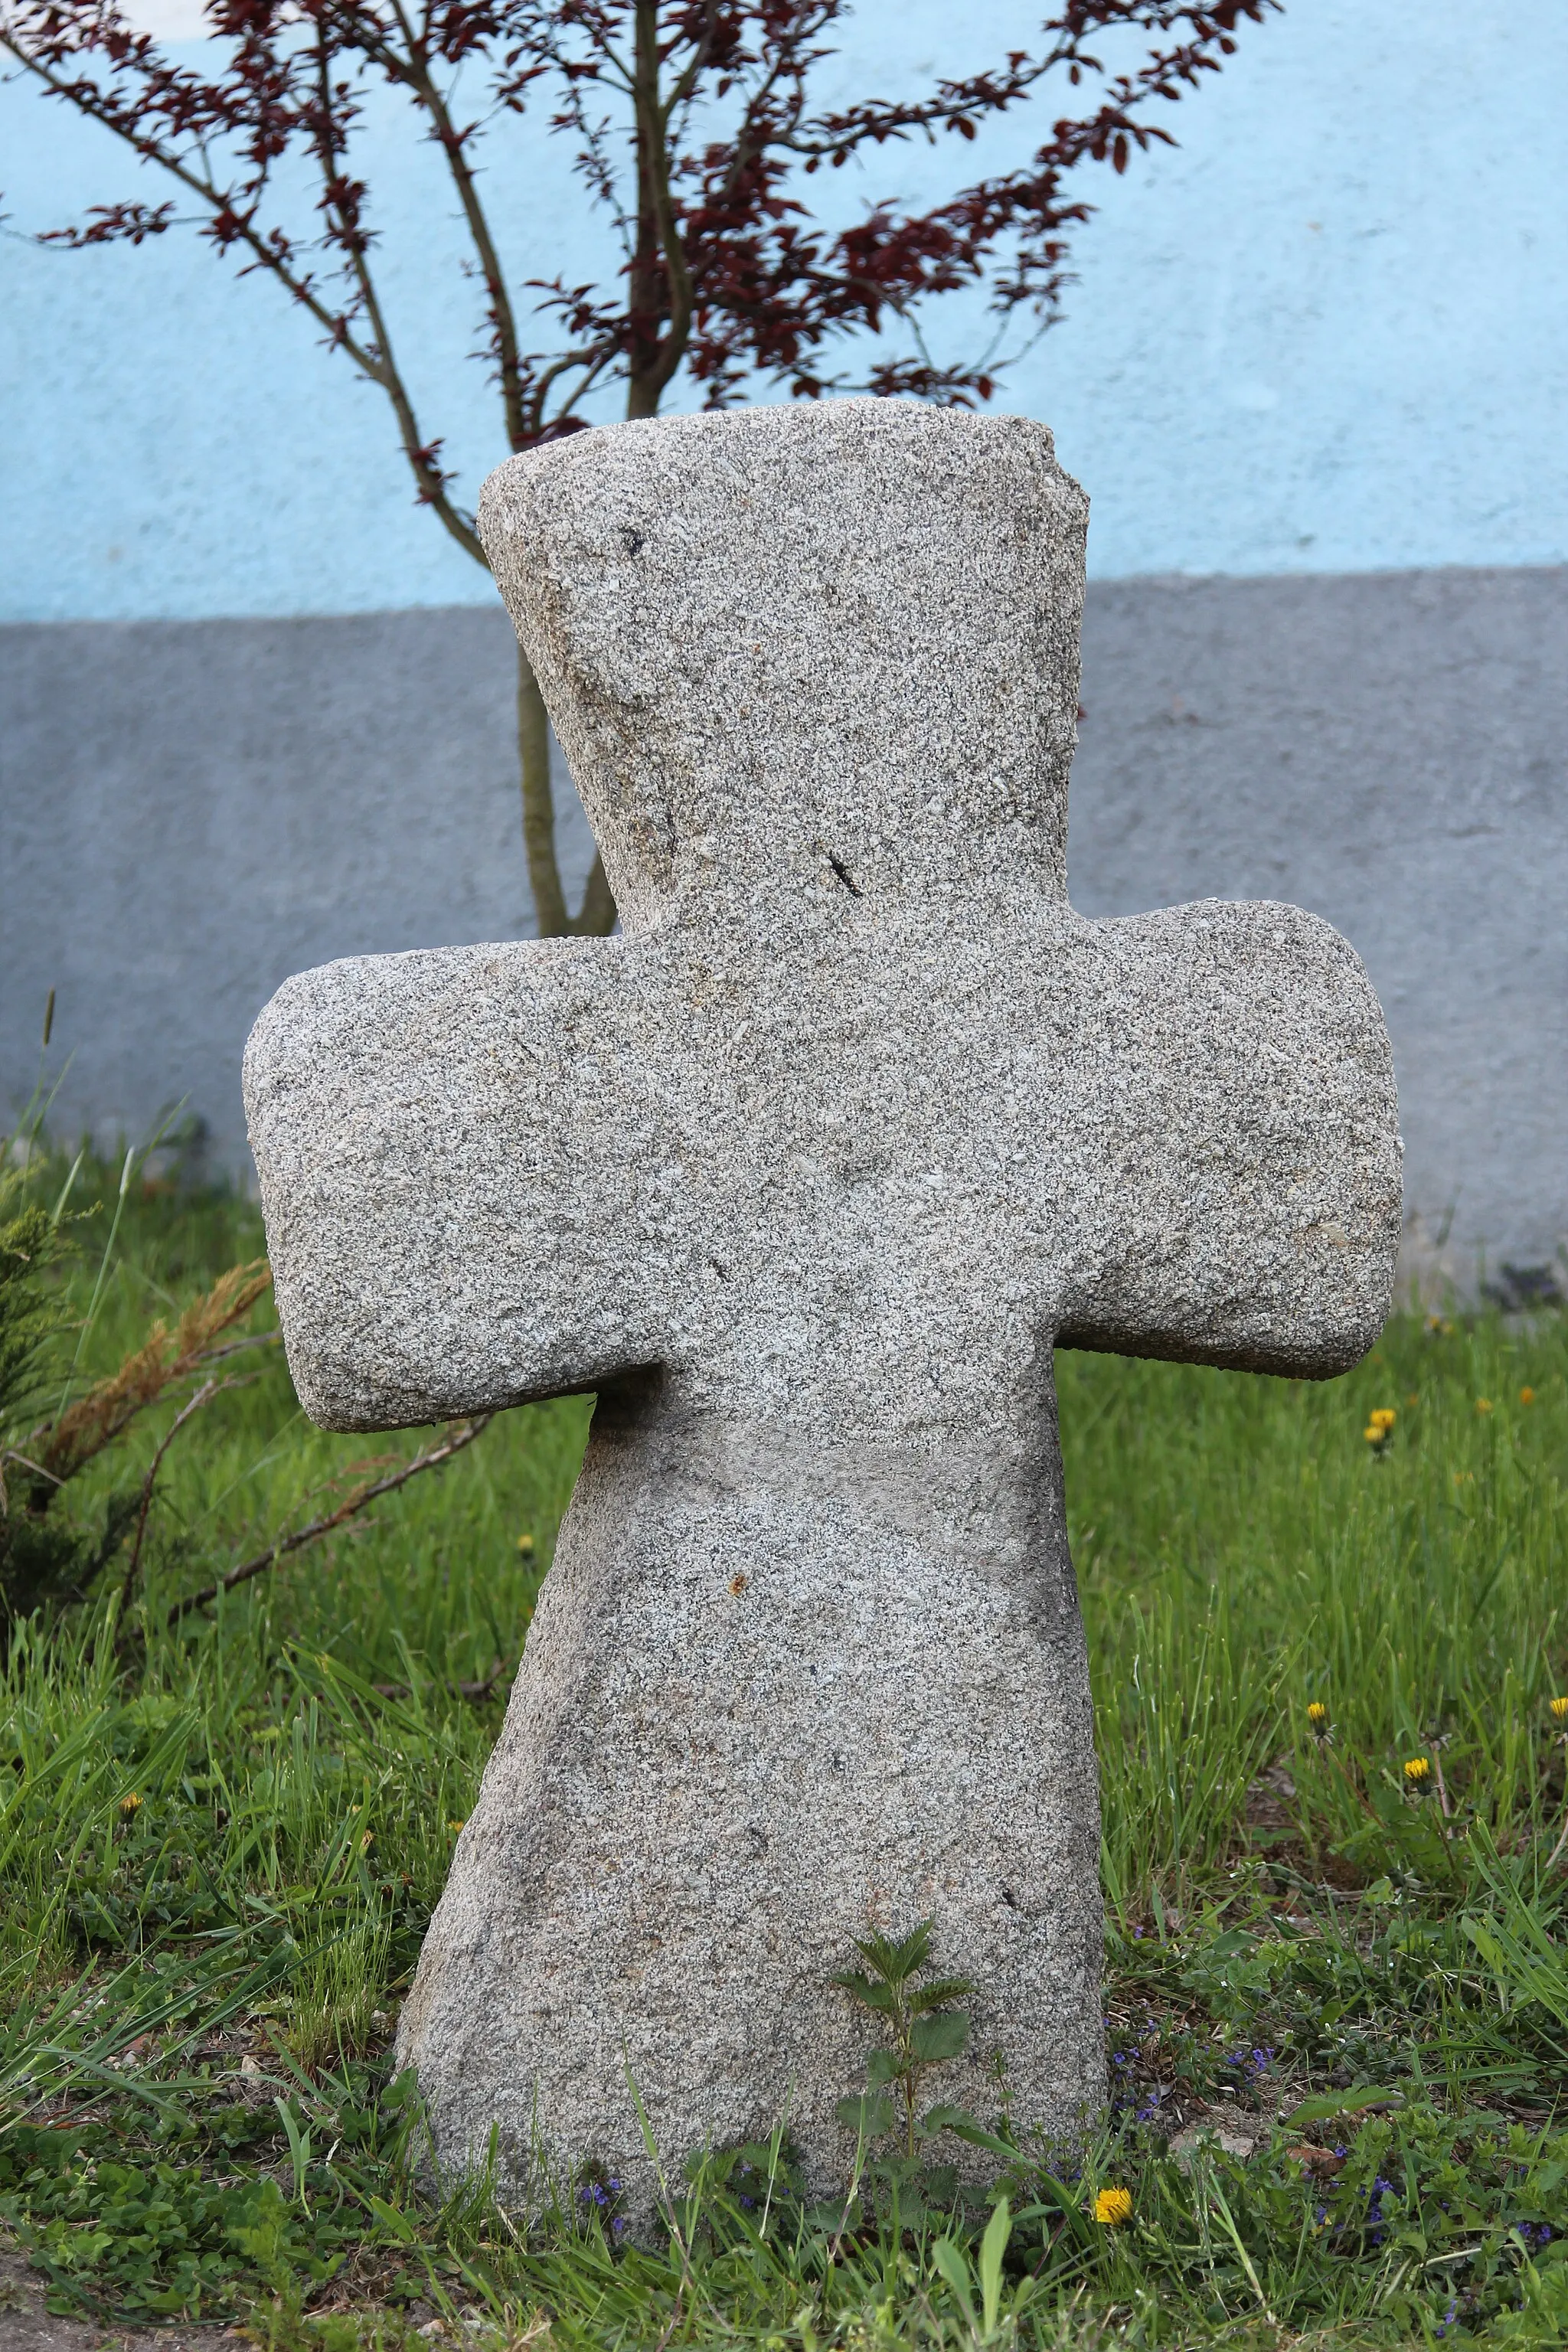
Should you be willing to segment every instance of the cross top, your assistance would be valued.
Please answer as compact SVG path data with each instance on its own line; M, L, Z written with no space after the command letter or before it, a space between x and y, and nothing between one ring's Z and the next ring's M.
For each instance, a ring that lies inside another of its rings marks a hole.
M1086 498L1056 462L1049 431L1023 418L978 416L898 401L856 400L635 424L576 436L502 467L485 486L479 527L521 635L530 646L628 931L650 922L672 898L710 918L723 900L754 922L760 893L774 917L836 858L859 889L923 891L1025 883L1035 895L1065 897L1066 786L1075 736Z
M1004 2051L1018 2124L1064 2132L1100 2094L1098 1839L1090 1708L1061 1493L1051 1349L1069 1344L1322 1378L1356 1360L1386 1313L1400 1223L1399 1148L1387 1038L1366 974L1338 934L1298 908L1213 902L1111 922L1083 921L1064 893L1065 785L1076 701L1085 503L1037 426L883 402L611 426L509 462L480 503L484 541L601 839L626 934L353 960L290 981L258 1021L247 1056L247 1104L289 1360L302 1401L329 1426L373 1428L596 1389L593 1434L491 1761L400 2026L447 2159L483 2159L493 2128L517 2173L542 2131L558 2165L606 2161L645 2210L653 2188L625 2076L627 2061L667 2156L766 2131L786 2101L809 2177L825 2194L848 2157L835 2111L864 2051L834 1978L865 1928L932 1919L938 1964L975 1979L973 2039L943 2093L986 2108L988 2053Z

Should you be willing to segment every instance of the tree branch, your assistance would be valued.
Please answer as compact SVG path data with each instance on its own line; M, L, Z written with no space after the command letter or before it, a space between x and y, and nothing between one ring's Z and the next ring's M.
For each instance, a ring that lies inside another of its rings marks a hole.
M639 176L664 264L668 301L668 322L646 367L628 370L627 417L645 417L656 415L663 393L679 367L689 339L694 312L692 280L671 194L667 110L661 103L658 0L636 0L636 69L635 89ZM651 272L644 271L645 285L651 281Z
M437 463L441 442L422 443L413 403L393 353L392 341L368 259L368 237L357 217L357 196L351 214L349 186L338 170L342 134L332 114L330 72L325 44L318 39L316 59L320 118L314 142L322 184L322 208L333 221L371 327L379 364L375 378L392 404L405 454L416 483L420 502L431 507L450 535L476 562L488 571L488 562L471 519L457 508L447 494L447 477Z
M488 570L488 563L470 519L449 499L437 458L441 443L422 444L414 406L394 360L379 301L362 251L343 223L341 206L331 207L375 341L370 348L353 332L346 314L331 310L317 292L310 277L289 267L287 251L255 227L254 210L236 210L234 196L149 133L137 131L89 79L68 80L18 45L8 27L0 23L0 46L47 89L118 137L141 158L164 171L208 209L222 246L239 244L252 256L248 267L268 271L322 329L331 348L342 350L363 376L385 393L396 415L402 445L419 489L421 502L429 505L465 552ZM331 133L323 123L312 142L326 182L331 170L322 152L323 138L331 152ZM325 48L318 50L321 75L325 78Z
M266 241L245 216L232 213L230 196L191 169L157 141L122 122L90 83L68 81L19 47L7 28L0 22L0 46L55 95L66 100L125 142L142 158L165 171L217 215L227 215L226 242L243 244L254 257L251 266L268 270L322 328L333 348L342 349L367 377L378 383L382 380L374 359L353 335L342 314L331 311L315 292L310 279L291 270L280 253Z
M380 52L386 72L411 91L428 114L458 193L488 295L509 445L514 453L528 445L524 424L521 353L514 312L497 248L465 151L467 134L458 132L446 100L427 66L424 44L416 37L400 0L391 2L406 46L406 55L400 58L388 47Z

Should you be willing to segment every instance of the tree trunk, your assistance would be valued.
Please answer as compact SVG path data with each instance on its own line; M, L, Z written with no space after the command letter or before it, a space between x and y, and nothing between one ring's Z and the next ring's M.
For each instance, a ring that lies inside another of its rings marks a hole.
M569 913L557 857L554 811L550 769L550 728L542 698L532 669L521 646L518 649L517 701L518 740L521 778L523 837L539 937L604 936L612 929L617 914L600 857L596 856L577 915Z

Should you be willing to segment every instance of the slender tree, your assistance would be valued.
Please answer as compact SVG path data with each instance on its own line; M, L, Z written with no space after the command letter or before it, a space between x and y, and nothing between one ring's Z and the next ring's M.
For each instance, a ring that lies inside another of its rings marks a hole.
M367 102L380 84L399 92L451 178L482 297L482 350L499 396L503 446L517 452L584 426L618 401L629 418L652 417L672 388L720 408L759 388L804 398L855 389L956 404L988 400L1000 375L1060 312L1070 230L1090 215L1074 175L1089 161L1123 172L1133 150L1173 141L1152 114L1221 66L1245 21L1260 23L1280 0L1070 0L1046 21L1037 42L901 100L868 98L826 111L815 96L849 5L839 0L207 0L211 63L177 63L108 0L5 0L0 44L52 94L115 134L177 186L166 201L107 204L47 237L76 247L143 241L194 214L215 249L279 284L390 403L417 496L475 562L485 561L469 512L411 391L387 311L372 191L359 171ZM480 170L484 142L542 128L566 140L587 197L612 228L616 264L602 284L512 277ZM963 183L922 210L887 195L835 226L814 211L819 172L912 140L966 148L982 126L1047 95L1053 84L1072 106L1021 166ZM525 846L540 933L605 932L616 909L597 861L578 911L568 908L557 864L545 711L532 672L520 653L517 698ZM967 288L982 292L980 347L956 362L932 356L924 326L932 301Z

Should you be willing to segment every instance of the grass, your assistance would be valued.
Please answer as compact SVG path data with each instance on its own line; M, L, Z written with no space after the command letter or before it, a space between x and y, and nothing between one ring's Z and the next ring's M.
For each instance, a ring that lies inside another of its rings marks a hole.
M257 2342L340 2349L437 2325L511 2344L874 2346L1559 2343L1568 2336L1568 1954L1564 1948L1564 1733L1549 1703L1568 1689L1568 1318L1396 1319L1359 1371L1325 1388L1086 1356L1058 1360L1072 1532L1093 1662L1102 1773L1111 2113L1069 2179L1001 2152L992 2194L960 2207L878 2153L850 2220L800 2206L782 2143L674 2166L671 2238L655 2251L621 2242L610 2183L563 2183L554 2210L522 2227L475 2185L442 2207L421 2184L418 2109L387 2065L393 2020L488 1750L587 1427L580 1402L508 1414L455 1460L171 1627L173 1605L416 1453L422 1439L330 1439L302 1421L276 1349L247 1350L163 1455L127 1615L116 1617L128 1532L85 1604L14 1629L5 1670L0 1826L0 2215L48 2279L53 2307L109 2318L243 2315ZM85 1170L77 1201L103 1197L58 1278L83 1338L78 1384L110 1370L263 1243L255 1212L237 1199L132 1183L106 1265L120 1172ZM193 1375L70 1482L73 1525L125 1529ZM1130 2219L1093 2218L1108 2189L1128 2191ZM1376 1408L1397 1416L1378 1444L1363 1435Z

